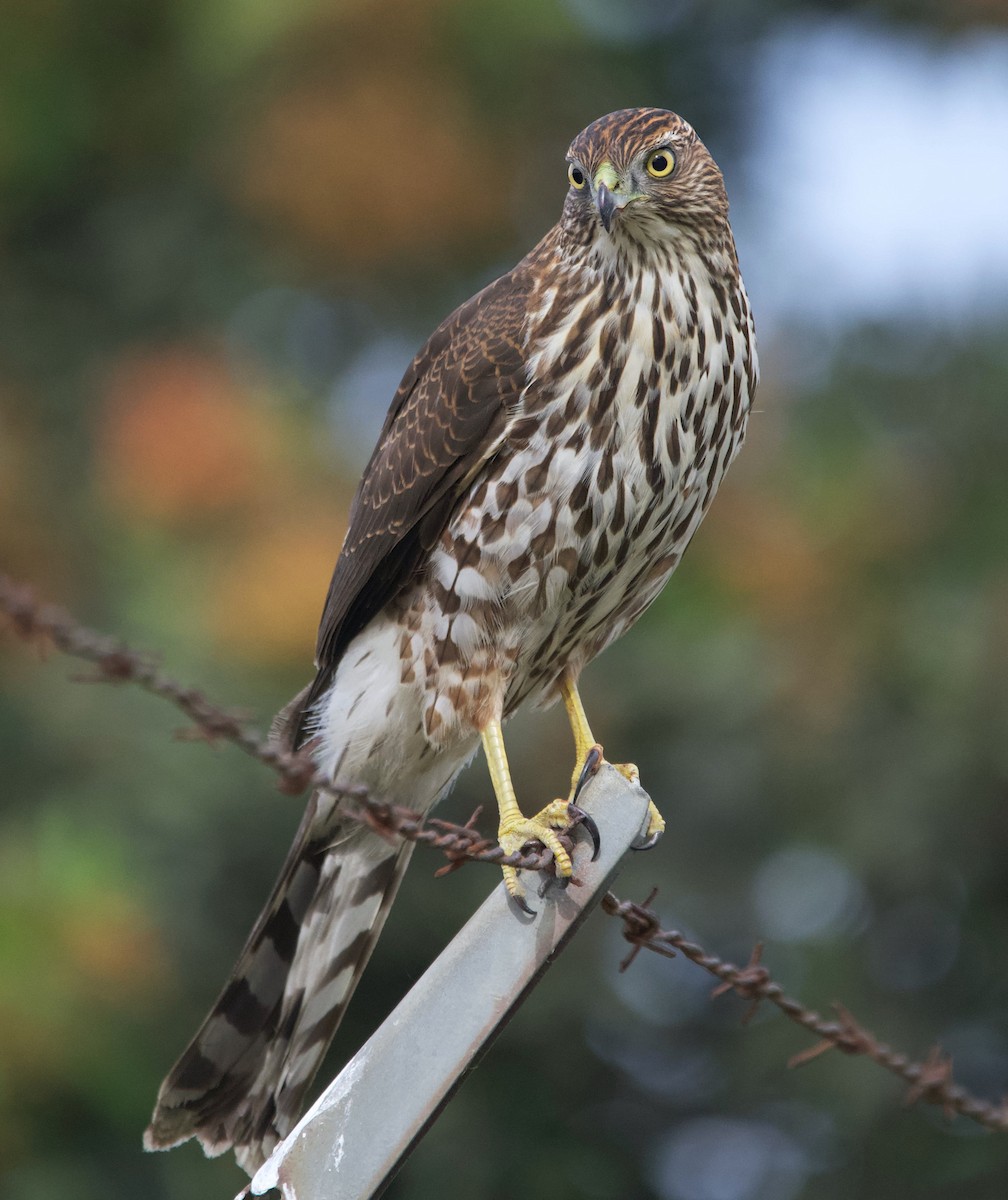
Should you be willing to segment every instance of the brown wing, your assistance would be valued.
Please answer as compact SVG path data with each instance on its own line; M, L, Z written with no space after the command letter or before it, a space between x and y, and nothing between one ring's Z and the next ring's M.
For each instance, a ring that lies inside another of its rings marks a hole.
M506 406L516 399L525 382L522 332L531 281L523 263L487 287L450 315L420 350L400 384L352 504L347 535L334 570L318 634L316 661L318 672L297 713L293 742L300 743L307 709L324 693L348 644L417 574L474 474L492 455L503 427Z

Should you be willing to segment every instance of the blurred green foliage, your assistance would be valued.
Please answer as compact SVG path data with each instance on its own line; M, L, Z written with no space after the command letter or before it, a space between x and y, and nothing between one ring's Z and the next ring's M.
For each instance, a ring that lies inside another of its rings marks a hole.
M0 8L0 564L93 623L160 652L170 672L266 720L308 676L314 629L358 469L409 352L451 306L527 249L558 214L568 138L597 114L633 103L661 103L687 113L736 181L754 112L749 73L761 39L816 4L360 0L286 5L53 0ZM682 569L648 617L585 678L591 720L617 758L633 757L670 823L661 849L630 864L619 891L640 898L657 881L664 917L737 962L765 935L769 968L814 1006L841 1000L881 1037L921 1057L936 1040L953 1053L960 1080L994 1101L1008 1089L1008 889L1008 699L1008 355L1004 312L970 332L911 328L895 312L887 323L834 330L826 368L802 374L806 332L782 328L763 346L764 382L748 445ZM270 885L299 814L264 772L229 750L175 742L176 714L143 695L67 682L75 668L4 639L0 658L0 1162L6 1199L232 1196L241 1179L230 1160L204 1161L195 1148L145 1157L139 1142L159 1081L219 988ZM495 1197L658 1196L682 1200L1003 1197L1008 1189L1008 1141L900 1104L898 1085L868 1065L831 1055L792 1075L783 1065L808 1040L770 1012L740 1029L741 1001L708 1002L709 981L689 964L644 956L622 977L618 934L600 915L577 939L416 1153L390 1195ZM495 881L477 866L435 882L436 859L420 851L331 1060L352 1052ZM562 718L514 722L520 795L552 796L570 771ZM850 5L850 11L939 38L1005 21L1004 3ZM477 764L447 807L463 817L488 794Z

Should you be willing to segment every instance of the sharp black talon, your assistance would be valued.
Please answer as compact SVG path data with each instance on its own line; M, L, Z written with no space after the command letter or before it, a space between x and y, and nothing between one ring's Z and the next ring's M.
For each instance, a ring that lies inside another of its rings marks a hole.
M658 831L649 838L640 844L634 845L629 848L635 852L640 852L652 849L662 837L664 831Z
M570 803L575 804L583 788L590 778L594 776L602 762L603 754L601 746L596 744L589 750Z
M536 916L536 911L529 906L523 897L511 895L511 898L518 907L526 914L530 916Z
M593 846L592 862L596 861L599 855L601 846L600 835L597 825L589 814L572 802L568 806L568 812L572 820L583 825L590 836Z

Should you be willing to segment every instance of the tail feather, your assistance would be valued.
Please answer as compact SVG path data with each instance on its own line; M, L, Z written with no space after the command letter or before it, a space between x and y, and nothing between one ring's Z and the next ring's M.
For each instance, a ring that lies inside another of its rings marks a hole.
M338 1026L379 935L409 859L411 844L392 845L361 826L343 828L318 812L329 800L315 795L311 800L277 883L244 948L230 980L195 1037L163 1083L144 1141L147 1149L165 1149L196 1136L209 1156L233 1147L239 1164L252 1174L297 1121L307 1091Z

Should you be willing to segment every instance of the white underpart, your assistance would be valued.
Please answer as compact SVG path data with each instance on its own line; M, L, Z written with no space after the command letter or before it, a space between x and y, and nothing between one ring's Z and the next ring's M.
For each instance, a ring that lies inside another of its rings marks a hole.
M321 769L338 781L367 786L377 797L418 809L427 809L450 784L478 745L475 733L460 738L450 753L423 755L428 743L421 727L424 679L422 656L415 661L416 681L405 685L401 680L400 641L404 633L400 624L386 616L372 621L350 644L339 663L332 686L320 704L314 729L323 740L317 761ZM472 640L477 636L468 629L465 634Z

